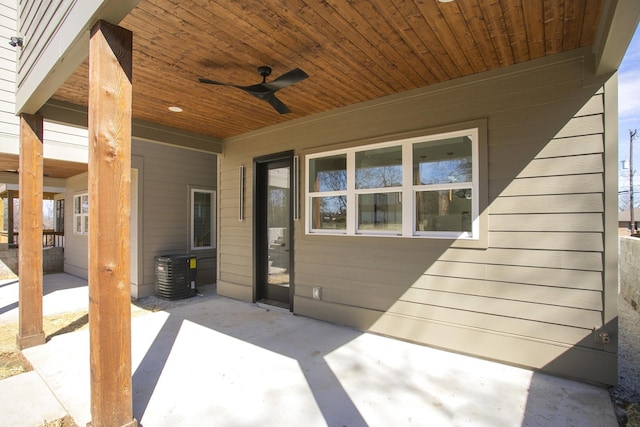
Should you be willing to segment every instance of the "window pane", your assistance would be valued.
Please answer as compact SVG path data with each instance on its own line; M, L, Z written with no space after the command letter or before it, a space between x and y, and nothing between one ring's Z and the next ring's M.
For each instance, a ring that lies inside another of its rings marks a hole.
M89 219L88 215L85 215L84 218L84 228L83 232L84 234L88 233L89 228L88 227L88 223Z
M81 213L81 197L79 196L74 196L74 214L78 214Z
M358 195L358 229L361 231L373 230L386 231L402 231L402 214L401 193L397 192L392 193L385 193L363 194Z
M59 232L64 232L64 206L65 202L64 199L61 199L56 201L56 211L55 230Z
M55 226L55 220L56 208L55 210L56 203L54 200L46 199L42 201L43 207L43 229L48 230L53 230Z
M472 143L470 138L465 136L436 141L424 142L413 145L413 165L414 177L413 181L414 185L426 185L463 182L472 182Z
M313 159L309 160L309 192L342 191L346 190L346 154Z
M82 217L78 215L78 216L75 217L75 233L78 234L82 234Z
M88 195L83 195L82 198L82 209L81 213L86 213L90 212L88 210Z
M193 197L193 227L194 231L193 242L194 247L207 247L212 246L211 240L212 238L211 222L212 208L212 194L203 192L194 192Z
M402 146L397 146L371 150L356 152L356 189L366 189L375 188L394 187L402 185Z
M472 195L471 188L466 189L416 192L416 231L450 231L471 232Z
M316 197L312 198L312 229L333 229L342 230L346 229L346 196L334 196L332 197Z

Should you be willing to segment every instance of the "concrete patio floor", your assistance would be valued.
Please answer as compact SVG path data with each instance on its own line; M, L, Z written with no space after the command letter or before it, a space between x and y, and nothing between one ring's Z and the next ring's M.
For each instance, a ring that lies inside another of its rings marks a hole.
M145 427L168 426L412 426L617 426L608 391L603 388L383 337L332 324L217 296L212 286L200 288L205 293L178 306L132 318L133 393L134 417ZM90 421L89 340L87 329L53 337L44 345L28 349L24 353L65 411L82 427ZM0 403L27 413L37 413L41 406L34 401L16 401L22 375L15 378L9 390L0 380ZM35 424L6 424L0 415L0 426L26 426ZM62 296L65 289L45 294L45 300L57 293ZM5 305L0 288L0 312ZM52 278L45 275L45 289Z

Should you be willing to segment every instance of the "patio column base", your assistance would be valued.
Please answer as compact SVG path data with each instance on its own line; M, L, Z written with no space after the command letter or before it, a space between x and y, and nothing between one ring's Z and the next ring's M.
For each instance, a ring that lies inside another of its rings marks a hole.
M16 335L16 342L17 346L20 350L44 344L46 340L45 333L41 332L33 335L24 336Z

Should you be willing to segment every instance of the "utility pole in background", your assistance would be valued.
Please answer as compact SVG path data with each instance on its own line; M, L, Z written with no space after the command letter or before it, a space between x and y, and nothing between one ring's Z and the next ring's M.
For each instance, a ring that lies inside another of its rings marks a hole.
M630 209L630 234L633 235L637 232L636 231L634 213L634 198L633 177L634 173L633 168L633 143L637 135L637 130L629 130L630 138L630 146L629 169L629 173L630 187L629 191Z

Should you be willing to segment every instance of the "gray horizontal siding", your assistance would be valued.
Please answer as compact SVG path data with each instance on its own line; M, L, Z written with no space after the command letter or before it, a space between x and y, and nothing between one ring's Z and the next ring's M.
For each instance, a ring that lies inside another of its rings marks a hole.
M102 18L108 22L118 22L127 15L139 0L85 0L81 1L71 0L50 1L36 0L20 0L18 6L18 32L25 40L24 46L19 52L16 105L19 112L36 113L53 93L73 72L88 55L89 27Z
M56 1L52 2L28 1L20 1L19 15L20 33L28 37L29 43L26 43L21 54L21 59L18 71L20 75L24 76L33 68L38 56L41 52L34 49L36 48L43 49L48 45L50 40L58 29L57 25L60 22L73 6L75 2L71 1Z
M488 128L488 212L487 248L453 249L449 240L304 235L304 220L295 223L295 311L408 339L542 368L549 362L541 355L544 347L579 346L596 359L602 348L592 338L592 328L603 327L604 169L604 94L600 86L584 87L585 60L576 51L557 63L541 61L512 68L517 72L491 73L411 92L335 113L227 140L221 164L220 197L220 293L250 300L253 286L251 206L252 197L251 158L294 147L301 159L308 153L379 141L381 135L393 135L486 117ZM527 340L540 351L534 357L519 349L496 351L465 345L469 330L491 335L505 344L512 338ZM242 163L245 167L245 222L238 221L238 168ZM444 336L405 329L414 327L459 334ZM312 287L322 287L322 301L311 300Z
M19 118L15 114L16 61L17 57L16 49L7 44L10 37L16 35L17 3L14 1L2 0L0 3L0 40L4 41L0 45L0 151L18 155Z
M142 284L147 286L154 283L154 256L176 253L189 253L190 227L189 222L190 187L197 188L216 189L217 163L216 155L182 149L162 144L157 144L135 140L132 147L132 154L143 158L142 194L139 207L142 217L142 228L143 241L139 243L142 249ZM216 250L190 252L198 257L198 285L213 283L215 279L216 259Z
M189 220L190 187L199 188L216 189L216 156L159 144L133 140L132 145L132 154L140 164L139 175L138 214L142 221L142 229L139 236L138 247L142 252L138 268L142 273L142 280L138 285L141 292L140 297L154 288L154 256L175 253L189 253L189 239L190 235ZM87 174L83 174L67 180L65 197L67 209L65 220L67 235L65 254L65 271L87 278L87 237L73 235L73 195L87 190ZM198 285L210 284L216 280L216 250L192 251L198 259Z

